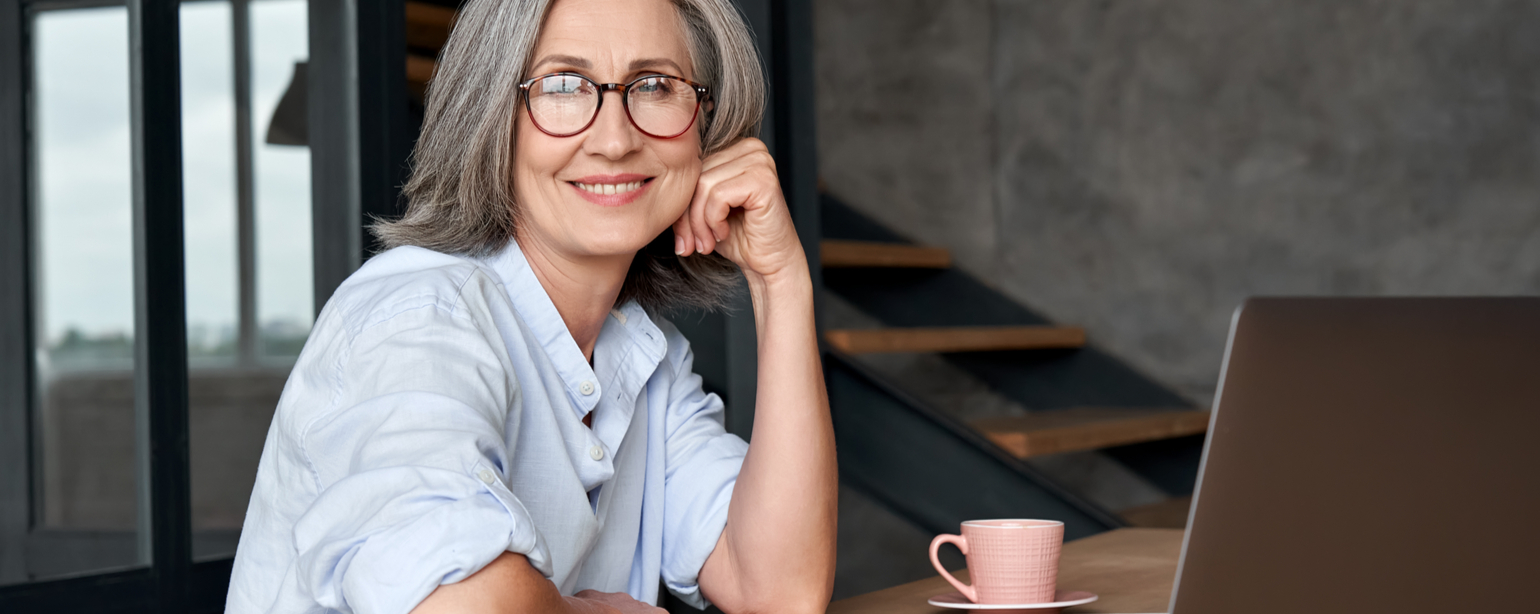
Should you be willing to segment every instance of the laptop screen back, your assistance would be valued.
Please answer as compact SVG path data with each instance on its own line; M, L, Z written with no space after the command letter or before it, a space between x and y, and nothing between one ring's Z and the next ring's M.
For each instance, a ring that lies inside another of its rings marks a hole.
M1540 414L1540 299L1252 299L1236 314L1172 605L1173 614L1385 612L1418 613L1540 611Z

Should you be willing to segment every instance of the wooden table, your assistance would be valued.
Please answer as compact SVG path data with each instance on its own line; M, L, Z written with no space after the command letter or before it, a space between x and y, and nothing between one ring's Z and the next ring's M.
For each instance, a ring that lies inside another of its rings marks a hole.
M1063 590L1082 590L1096 593L1101 598L1093 603L1064 610L1065 614L1111 613L1155 613L1167 611L1184 532L1178 529L1120 529L1064 544L1061 556L1058 586ZM967 611L934 607L926 603L930 597L955 590L943 579L937 576L926 579L834 602L829 606L828 614L962 614ZM967 571L953 572L960 580L967 582Z

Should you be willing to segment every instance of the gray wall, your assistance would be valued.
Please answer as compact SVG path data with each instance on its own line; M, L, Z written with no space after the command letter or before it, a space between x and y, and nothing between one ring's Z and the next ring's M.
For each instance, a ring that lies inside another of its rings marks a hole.
M903 234L952 249L961 266L1060 322L1085 325L1094 342L1202 403L1211 399L1232 309L1249 294L1534 294L1540 287L1540 1L1475 0L821 0L815 3L820 166L829 191Z

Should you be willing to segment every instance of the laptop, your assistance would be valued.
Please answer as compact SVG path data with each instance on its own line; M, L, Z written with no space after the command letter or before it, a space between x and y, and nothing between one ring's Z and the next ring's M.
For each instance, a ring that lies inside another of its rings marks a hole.
M1172 614L1540 612L1540 298L1408 298L1322 299L1250 299L1235 313L1170 608Z

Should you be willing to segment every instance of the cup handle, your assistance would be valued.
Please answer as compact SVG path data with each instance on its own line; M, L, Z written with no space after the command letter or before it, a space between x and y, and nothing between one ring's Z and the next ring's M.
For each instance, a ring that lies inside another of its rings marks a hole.
M970 550L965 537L959 535L943 534L934 538L929 549L930 560L935 568L940 574L946 580L971 602L977 603L977 596L975 587L962 584L946 570L942 566L938 557L938 551L940 546L945 543L952 543L966 556Z

